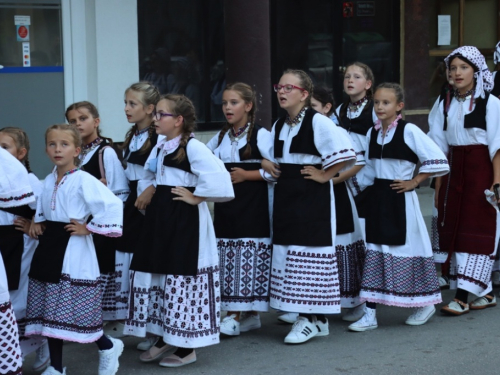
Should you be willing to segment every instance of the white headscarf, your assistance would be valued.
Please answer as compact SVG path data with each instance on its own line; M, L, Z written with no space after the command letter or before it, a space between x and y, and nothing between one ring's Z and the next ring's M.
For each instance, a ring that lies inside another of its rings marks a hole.
M474 98L478 98L480 95L483 99L485 96L485 91L492 91L494 83L492 74L489 70L484 57L476 47L472 46L463 46L456 49L445 58L445 62L448 69L449 69L451 63L450 58L458 55L463 57L472 63L477 70L474 74L474 76L476 83Z
M499 63L500 61L500 42L498 42L495 47L495 50L493 55L494 63L495 65Z

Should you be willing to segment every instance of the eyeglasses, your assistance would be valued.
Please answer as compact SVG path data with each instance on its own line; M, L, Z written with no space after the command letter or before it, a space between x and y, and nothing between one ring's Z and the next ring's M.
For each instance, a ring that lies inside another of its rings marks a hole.
M159 121L164 117L174 117L177 115L168 113L153 112L153 120L158 121Z
M290 93L293 89L297 89L303 91L307 91L306 89L289 84L285 85L274 84L273 87L275 92L279 92L282 88L285 93Z

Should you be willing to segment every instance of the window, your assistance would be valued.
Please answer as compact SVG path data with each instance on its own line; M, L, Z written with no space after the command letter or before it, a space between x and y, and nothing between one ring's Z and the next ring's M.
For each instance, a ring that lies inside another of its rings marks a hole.
M149 0L138 2L139 56L140 78L154 83L162 94L169 93L184 94L192 100L196 108L199 130L206 130L222 126L217 123L223 120L221 105L222 91L225 85L223 0L217 0Z

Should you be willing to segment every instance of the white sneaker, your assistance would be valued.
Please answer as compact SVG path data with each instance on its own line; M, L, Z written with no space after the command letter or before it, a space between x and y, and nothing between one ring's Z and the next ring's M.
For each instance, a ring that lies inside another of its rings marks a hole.
M500 286L500 271L495 271L493 272L492 273L492 282L493 286L497 287Z
M291 330L287 336L285 337L284 342L290 344L299 344L307 341L314 337L318 334L318 329L316 323L310 322L307 318L299 316L295 323L293 325Z
M149 350L152 346L154 346L159 339L159 337L155 336L150 336L152 337L147 337L144 341L140 342L137 346L137 349L141 351L145 351Z
M349 325L348 329L352 331L361 332L376 329L378 326L376 316L376 309L369 308L365 306L364 311L366 312L361 319L356 322Z
M236 336L240 335L240 322L236 321L235 319L236 315L232 314L231 316L226 316L222 321L220 325L220 332L226 335L232 336Z
M119 358L123 351L124 345L122 341L111 337L108 337L113 344L113 348L106 350L99 350L99 364L98 375L114 375L117 373L119 366Z
M50 355L47 341L45 341L36 351L36 358L32 368L34 372L38 372L44 370L49 366L50 362Z
M261 328L261 322L260 317L257 313L257 315L248 314L244 319L240 320L240 332L245 332Z
M291 324L295 323L299 315L298 313L283 313L285 314L281 314L277 319L283 322Z
M496 296L492 293L491 294L487 296L489 297L493 299L489 300L488 300L485 295L484 297L479 297L470 303L469 306L470 310L479 310L487 308L496 306L497 304Z
M438 279L439 285L441 289L445 289L449 288L449 281L448 277L442 276L441 275Z
M64 366L62 373L56 370L54 367L50 366L40 375L66 375L66 369Z
M125 326L124 324L118 321L112 321L107 324L104 328L104 334L115 338L122 338L127 336L124 334L124 330Z
M342 318L342 320L350 322L355 322L362 318L365 313L364 309L366 304L364 303L362 304L357 306L349 310Z
M326 319L326 323L324 323L319 320L316 321L316 326L318 330L317 337L328 336L329 334L329 326L328 319L324 318Z
M423 325L424 324L435 314L436 310L434 305L433 305L422 307L415 309L414 313L409 316L405 322L405 324L413 326Z

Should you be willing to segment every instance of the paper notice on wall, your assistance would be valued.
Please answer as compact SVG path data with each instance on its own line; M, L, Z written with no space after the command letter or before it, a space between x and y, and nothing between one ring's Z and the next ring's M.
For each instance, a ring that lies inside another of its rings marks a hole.
M30 49L30 43L28 42L24 42L22 43L23 61L23 67L29 67L31 66Z
M450 45L451 43L451 16L449 15L438 15L438 41L437 45Z
M19 15L15 15L14 18L15 25L30 25L30 16Z

